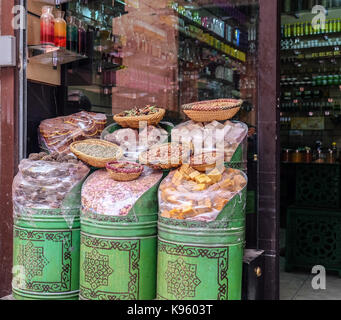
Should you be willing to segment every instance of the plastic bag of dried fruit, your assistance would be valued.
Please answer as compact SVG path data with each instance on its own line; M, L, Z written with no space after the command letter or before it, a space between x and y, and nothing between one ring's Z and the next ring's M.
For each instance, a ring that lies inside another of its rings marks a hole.
M56 214L64 216L71 224L75 215L79 214L80 202L80 190L82 182L89 173L89 168L84 164L72 156L55 153L50 155L43 152L38 154L31 154L29 158L21 161L19 165L19 170L13 181L12 190L14 217L36 215L45 215Z
M215 220L229 202L236 197L238 197L238 203L247 185L247 177L243 172L235 169L215 168L207 173L202 173L185 164L178 169L171 172L161 183L159 189L159 214L165 218L186 220L210 222ZM245 209L245 199L240 207L241 211ZM233 214L233 211L228 214Z
M217 121L207 122L195 122L191 120L180 124L173 129L171 134L172 142L186 142L192 144L194 151L194 156L199 155L202 153L215 152L219 154L224 154L224 161L229 163L240 145L242 151L238 154L237 161L241 162L246 160L247 137L248 129L247 125L241 122L227 120L223 123Z
M69 152L69 146L72 142L87 139L99 138L108 121L104 114L81 111L81 112L70 115L45 120L41 122L38 131L38 138L41 149L50 152Z
M160 181L163 175L162 171L157 171L144 166L144 170L138 179L130 181L115 181L106 170L98 170L89 176L84 183L82 190L82 214L93 219L101 219L101 216L110 216L129 217L135 219L139 215L144 214L157 215L158 211L157 192Z

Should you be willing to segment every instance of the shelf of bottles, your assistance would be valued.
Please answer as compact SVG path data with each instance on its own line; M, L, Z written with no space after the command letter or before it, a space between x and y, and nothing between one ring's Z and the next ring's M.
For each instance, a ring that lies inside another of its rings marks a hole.
M298 60L310 60L334 58L341 58L341 53L340 49L341 45L341 19L332 19L326 21L325 28L313 28L310 22L282 25L281 35L282 35L281 43L282 61L287 56L283 53L291 55Z
M249 34L233 26L232 24L228 24L211 13L203 9L196 7L187 8L183 3L173 1L168 5L179 16L179 31L182 35L199 41L201 46L203 45L208 47L239 61L244 62L246 61L246 54L245 52L248 46Z
M50 64L56 67L61 64L64 64L87 58L85 54L85 48L86 44L81 39L78 46L77 43L77 38L74 43L74 37L78 38L78 31L81 30L82 26L81 22L78 22L78 27L75 23L71 25L76 31L76 35L70 34L70 24L67 24L64 18L64 12L59 10L55 11L55 15L53 15L53 6L42 6L42 13L40 19L40 45L36 45L28 46L29 57L29 61L34 61L41 64Z
M281 3L281 10L282 14L285 14L292 15L298 12L302 13L303 12L311 12L312 8L316 5L320 5L327 9L328 10L334 9L341 8L341 1L339 0L282 0Z
M82 29L78 29L78 46L80 41L84 41L87 48L87 53L91 67L93 71L93 76L92 85L98 86L104 96L109 96L112 92L111 88L116 86L116 71L124 68L123 63L122 50L122 39L121 35L113 33L112 23L112 19L125 14L125 5L123 1L111 0L104 0L100 2L92 0L79 0L68 3L66 7L66 11L70 21L73 22L82 21L83 29L85 33L82 32ZM84 40L81 36L85 35Z
M194 2L182 1L173 1L168 5L177 18L179 34L179 80L182 94L180 104L200 100L222 98L227 97L240 98L243 94L243 99L251 101L256 86L256 79L249 74L245 79L241 79L241 75L245 75L247 62L247 52L256 51L257 33L257 26L247 21L241 12L232 12L235 8L231 8L230 18L227 23L219 18L219 5L210 8L206 7L202 8L197 7ZM245 110L251 111L252 107ZM249 102L248 107L253 103Z

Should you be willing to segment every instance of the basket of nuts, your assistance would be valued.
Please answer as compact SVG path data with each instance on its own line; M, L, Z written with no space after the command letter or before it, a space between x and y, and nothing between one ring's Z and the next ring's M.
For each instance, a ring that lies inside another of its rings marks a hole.
M130 110L125 111L114 116L114 121L124 128L128 128L139 129L140 125L140 122L147 122L147 125L157 125L163 118L165 114L165 109L160 108L153 106L148 105L142 108L136 107Z
M116 161L123 157L123 151L120 147L115 144L111 143L107 141L96 139L89 139L87 140L77 141L72 143L70 146L70 150L81 160L85 162L94 167L101 168L105 168L107 163L112 161Z

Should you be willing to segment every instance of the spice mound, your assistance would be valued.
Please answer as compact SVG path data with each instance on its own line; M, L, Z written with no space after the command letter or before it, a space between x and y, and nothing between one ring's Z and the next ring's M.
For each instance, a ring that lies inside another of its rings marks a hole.
M112 178L118 181L129 181L137 179L141 174L144 168L142 165L132 162L108 162L106 166L107 170Z
M206 174L201 173L189 166L185 164L178 169L171 172L161 183L159 189L159 207L162 217L174 219L192 220L199 221L213 221L223 209L228 202L235 196L239 194L246 187L247 179L243 172L238 170L221 168L221 170L215 168Z
M119 149L116 147L107 146L95 144L84 143L80 143L75 145L75 149L87 155L97 158L114 158L118 155Z
M54 160L52 155L32 154L29 159L22 160L19 165L19 171L14 179L12 188L14 207L17 208L54 209L61 207L63 201L75 185L81 181L89 172L89 168L81 162L67 157L62 162L62 158ZM41 155L44 160L40 160Z
M134 117L138 116L154 114L158 112L159 112L159 108L155 107L157 106L152 106L148 105L146 106L141 108L137 107L132 108L134 109L128 110L127 110L118 115L118 116L125 117Z
M82 191L82 209L84 213L89 213L114 216L123 216L127 215L136 202L141 196L158 182L162 177L162 172L153 170L145 166L144 170L139 178L135 180L126 182L116 181L110 177L110 174L105 170L98 170L88 177L83 186ZM149 210L147 206L145 210Z
M107 162L111 161L115 161L121 158L123 154L122 149L116 145L107 141L96 139L89 139L79 142L75 142L71 144L70 149L78 158L85 162L94 167L105 168Z
M166 111L165 109L154 106L146 105L148 106L142 108L136 107L134 108L115 115L114 118L115 122L125 128L131 128L138 129L141 125L145 124L140 122L147 122L148 125L156 125L162 120L164 116Z

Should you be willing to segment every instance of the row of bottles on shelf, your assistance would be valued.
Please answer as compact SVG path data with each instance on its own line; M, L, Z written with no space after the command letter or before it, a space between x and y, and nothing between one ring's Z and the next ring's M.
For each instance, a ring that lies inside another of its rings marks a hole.
M314 48L329 47L333 46L336 47L341 45L341 38L337 37L337 38L318 39L310 40L301 40L297 38L297 39L293 40L291 39L281 40L281 50L305 49L310 48Z
M198 10L188 9L184 6L174 1L169 4L169 6L181 15L186 17L194 22L198 24L222 38L223 38L228 42L238 47L247 48L248 44L248 40L256 40L256 33L255 28L251 28L247 31L251 32L250 36L247 32L242 31L234 26L225 22L217 17L211 15L207 13L207 15L202 14L202 10Z
M179 52L178 50L179 66L182 68L187 70L191 69L198 70L206 70L208 76L214 76L217 78L229 81L233 69L237 70L241 73L245 73L245 66L241 63L237 61L230 59L224 54L201 47L197 40L188 39L184 39L179 42ZM206 69L207 65L214 65L214 69L212 72L212 67ZM223 65L224 69L218 68Z
M114 47L118 48L122 46L120 35L115 35L111 32L105 29L100 29L99 27L95 27L91 25L87 25L82 21L73 16L69 15L64 19L65 12L57 10L53 16L53 6L43 6L40 21L40 41L42 45L53 45L64 48L82 55L85 55L90 45L92 45L94 50L100 52L105 51L105 44L109 41ZM87 43L90 36L91 44Z
M328 115L332 112L339 112L340 110L340 104L337 102L331 102L325 101L317 102L319 101L304 102L297 100L295 101L297 102L282 102L281 105L280 110L283 112L304 112L309 114L311 112L321 112L325 114L326 115ZM329 114L326 114L326 112L329 113Z
M336 142L332 142L330 146L324 148L321 141L316 141L315 146L311 147L299 147L294 149L288 148L283 148L281 158L282 162L307 163L315 162L316 163L335 163L336 161L340 161L339 156L338 148Z
M67 16L67 23L64 19L65 12L57 10L54 17L53 12L53 6L43 6L42 10L42 14L40 20L40 40L41 44L46 45L54 45L58 47L67 48L68 50L76 52L82 55L85 55L87 45L86 42L86 32L85 27L82 21L78 20L72 16Z
M328 74L317 74L309 76L300 77L294 76L290 77L285 75L281 76L281 80L280 82L281 86L305 86L303 85L320 86L341 85L341 71L340 73L334 72L336 73Z
M314 28L311 21L308 21L291 24L287 24L281 25L281 38L288 38L295 37L312 35L321 34L330 34L338 32L341 32L341 18L336 18L334 19L327 19L323 25L323 23L319 24L319 22Z
M307 10L311 11L314 6L317 5L321 5L325 7L326 9L331 8L337 8L341 7L341 0L284 0L282 1L281 2L282 6L282 10L281 11L285 13L298 12L303 10Z

